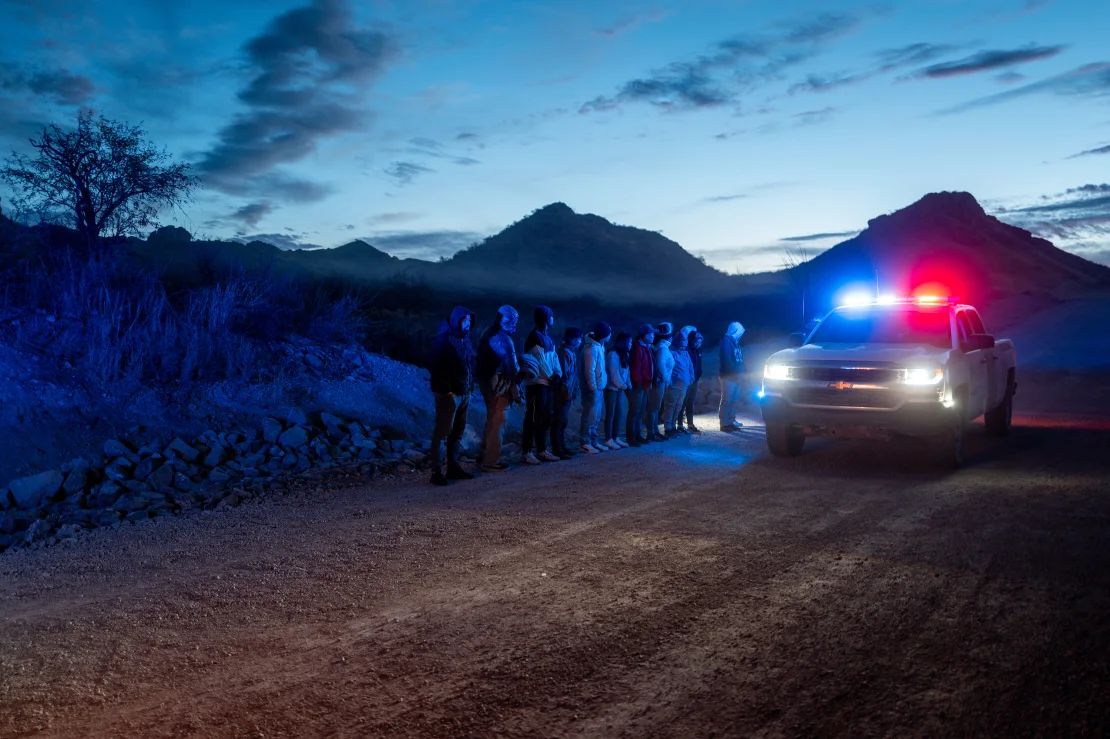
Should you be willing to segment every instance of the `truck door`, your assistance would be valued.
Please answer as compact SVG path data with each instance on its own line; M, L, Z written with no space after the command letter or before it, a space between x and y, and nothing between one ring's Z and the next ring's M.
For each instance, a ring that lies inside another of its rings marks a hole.
M984 395L984 411L993 409L1001 402L1005 387L1005 378L999 378L997 351L993 348L982 350L988 361L985 366L988 368ZM969 324L975 333L984 334L988 333L976 309L969 307L966 311Z
M990 358L987 350L981 349L975 349L970 351L965 351L969 379L968 396L968 419L974 419L985 412L987 399L985 394L989 391ZM956 315L956 320L959 331L961 345L965 345L968 337L975 332L971 324L966 310L959 310Z

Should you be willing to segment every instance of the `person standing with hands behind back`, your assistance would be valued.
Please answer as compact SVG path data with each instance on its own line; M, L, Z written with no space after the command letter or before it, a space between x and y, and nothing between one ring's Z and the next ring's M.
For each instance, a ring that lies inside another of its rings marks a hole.
M522 450L524 463L535 465L547 461L551 462L560 461L559 457L547 450L547 439L551 423L553 405L552 384L557 385L561 377L561 366L555 344L549 333L555 323L554 313L548 306L537 306L534 311L535 327L529 334L525 342L522 363L528 376L525 382L526 410L523 426Z
M731 322L720 344L720 365L719 374L721 393L719 412L720 430L728 432L737 430L743 426L736 418L737 408L742 398L742 378L744 370L743 358L739 342L746 329L738 322Z
M470 479L474 476L462 468L458 459L459 444L465 429L471 394L473 390L475 352L469 336L474 314L467 309L457 305L433 341L430 359L430 382L435 401L435 419L431 447L431 459L434 470L430 481L436 485L447 485L450 479ZM445 475L442 463L442 446L446 439L447 465Z

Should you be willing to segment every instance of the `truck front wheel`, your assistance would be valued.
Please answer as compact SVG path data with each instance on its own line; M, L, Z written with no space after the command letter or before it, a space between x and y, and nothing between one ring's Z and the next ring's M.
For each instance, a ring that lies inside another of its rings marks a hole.
M772 454L779 457L791 457L798 456L802 451L805 441L805 435L801 428L795 425L776 422L766 422L766 436L768 447Z

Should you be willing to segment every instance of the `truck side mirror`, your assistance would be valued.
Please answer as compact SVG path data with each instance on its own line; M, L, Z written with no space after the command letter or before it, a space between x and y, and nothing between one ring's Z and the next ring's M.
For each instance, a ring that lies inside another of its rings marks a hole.
M788 346L792 348L800 347L804 344L805 334L800 332L794 332L789 335Z
M993 336L986 334L970 334L962 346L963 351L967 352L984 349L989 349L995 347L995 340Z

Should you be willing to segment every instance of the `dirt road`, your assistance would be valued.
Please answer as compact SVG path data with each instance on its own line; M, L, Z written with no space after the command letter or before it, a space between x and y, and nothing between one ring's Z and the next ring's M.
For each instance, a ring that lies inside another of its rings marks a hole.
M971 467L953 474L937 472L916 444L813 443L797 461L769 459L758 427L735 436L717 433L496 475L438 490L417 479L367 484L341 479L289 496L233 509L106 530L45 550L0 556L0 736L22 735L667 736L1108 733L1110 721L1110 431L1093 424L1080 431L1034 421L1003 442L974 438Z

